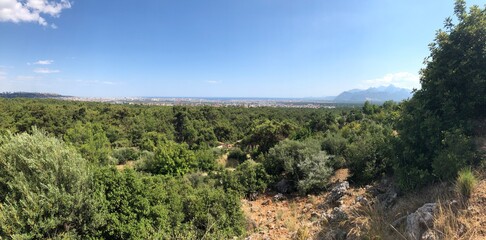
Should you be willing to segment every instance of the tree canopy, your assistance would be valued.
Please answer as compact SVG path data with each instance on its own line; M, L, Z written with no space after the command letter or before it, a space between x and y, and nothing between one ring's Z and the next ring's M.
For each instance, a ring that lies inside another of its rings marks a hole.
M474 121L484 121L486 114L486 10L474 5L467 12L464 0L457 0L455 6L456 23L450 18L446 19L444 29L437 32L434 42L430 44L430 55L425 61L426 66L421 72L421 89L416 91L412 99L404 104L398 126L400 141L398 148L400 153L395 167L402 184L405 188L412 188L423 184L433 179L448 179L455 176L458 170L473 161L468 154L458 155L462 164L449 164L443 156L450 145L443 142L450 142L451 134L456 138L464 138L458 141L468 145L468 136L473 135ZM446 165L454 169L446 170L442 167L438 169L438 165ZM443 174L446 172L454 172L454 174Z

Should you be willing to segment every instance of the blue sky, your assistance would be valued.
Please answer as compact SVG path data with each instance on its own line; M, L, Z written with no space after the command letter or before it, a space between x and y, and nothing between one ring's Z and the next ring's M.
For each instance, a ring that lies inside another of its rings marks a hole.
M348 89L393 84L406 88L418 87L418 73L428 52L428 44L433 40L436 30L442 27L445 18L453 14L453 0L346 0L342 1L286 0L210 0L206 1L164 0L125 0L115 1L81 0L76 1L60 0L0 0L0 91L26 91L49 92L78 96L101 97L146 96L239 97L314 97L334 95ZM468 5L484 5L482 1L469 1Z

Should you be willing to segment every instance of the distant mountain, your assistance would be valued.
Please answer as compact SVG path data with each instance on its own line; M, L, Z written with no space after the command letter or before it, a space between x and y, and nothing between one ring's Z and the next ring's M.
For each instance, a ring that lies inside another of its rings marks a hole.
M388 86L383 86L374 88L370 88L363 90L355 89L343 92L336 97L333 101L337 103L361 103L367 101L378 103L383 102L390 100L397 102L404 100L412 96L411 90L402 88L395 87L393 84Z
M65 97L63 96L58 94L46 93L26 92L3 92L1 93L0 94L0 98L54 98Z

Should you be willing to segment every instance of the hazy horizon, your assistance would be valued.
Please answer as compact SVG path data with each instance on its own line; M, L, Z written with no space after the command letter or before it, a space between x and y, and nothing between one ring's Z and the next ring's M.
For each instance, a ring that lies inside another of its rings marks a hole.
M389 85L383 85L381 86L357 89L349 89L339 93L335 95L321 96L315 96L293 97L272 97L260 96L256 97L234 96L207 96L209 97L201 96L172 96L168 95L166 96L156 95L124 96L111 96L113 97L105 96L82 96L70 95L57 92L40 92L18 91L5 91L0 93L28 93L51 94L57 94L66 97L92 98L104 98L111 99L136 98L164 98L168 99L172 98L185 99L183 98L194 99L216 99L237 100L242 99L249 100L253 99L264 100L304 100L308 99L317 100L331 100L328 98L335 98L340 94L345 92L354 91L362 91L371 89L376 88L391 87L389 86L397 87L390 83ZM413 89L403 88L399 88L401 89L408 90L412 93Z
M44 92L83 97L185 96L204 98L236 97L241 98L301 98L335 96L343 91L388 85L411 89L419 87L419 71L423 66L423 59L429 55L428 44L433 41L435 31L441 28L445 19L452 15L454 1L433 0L427 1L357 1L335 2L313 1L301 2L289 1L259 1L255 0L240 2L216 1L196 2L168 1L106 2L94 1L0 0L0 92L11 91ZM468 1L468 5L478 4L482 1Z

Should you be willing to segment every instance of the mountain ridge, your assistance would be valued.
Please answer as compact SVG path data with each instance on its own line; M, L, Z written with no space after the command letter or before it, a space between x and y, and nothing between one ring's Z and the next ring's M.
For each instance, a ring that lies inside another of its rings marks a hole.
M366 101L379 102L392 101L399 102L409 98L412 96L412 90L408 89L402 88L397 87L392 84L387 86L371 87L367 89L354 89L342 92L333 99L333 102L340 103L361 103Z

